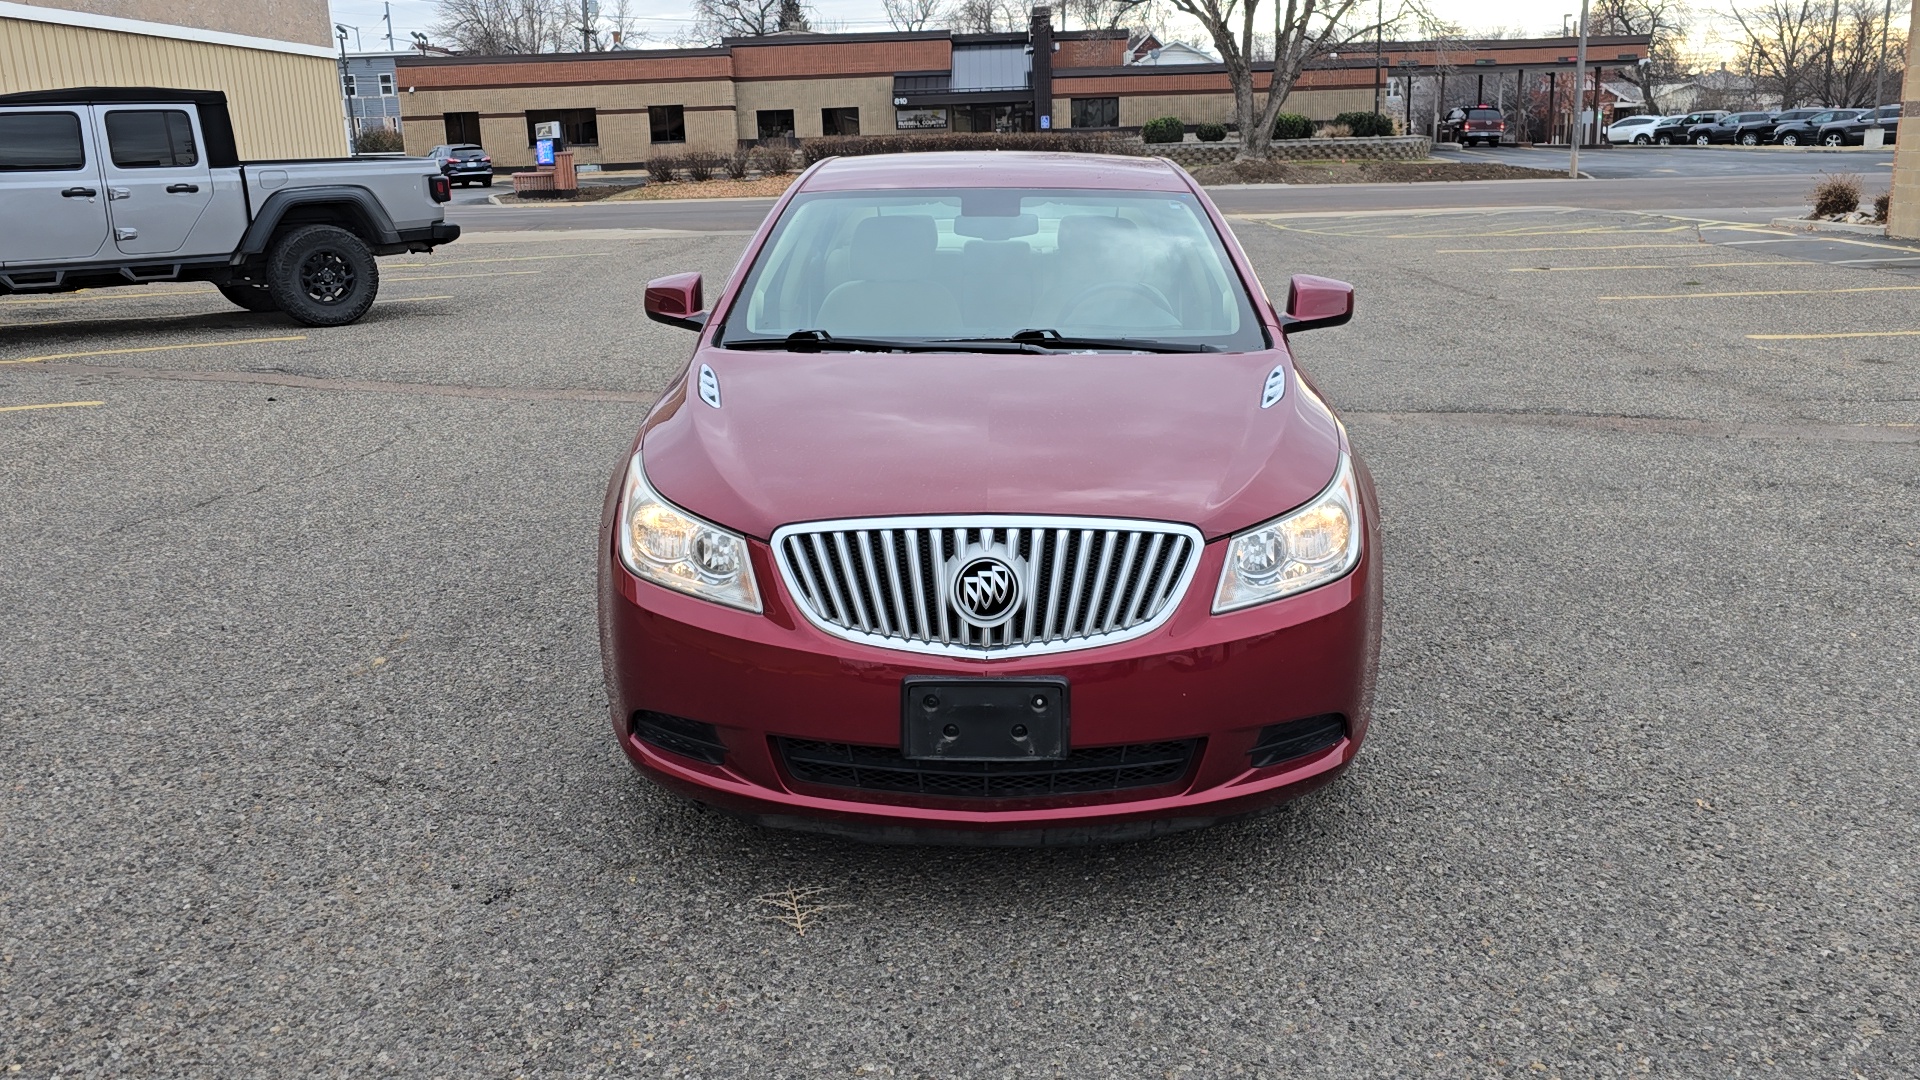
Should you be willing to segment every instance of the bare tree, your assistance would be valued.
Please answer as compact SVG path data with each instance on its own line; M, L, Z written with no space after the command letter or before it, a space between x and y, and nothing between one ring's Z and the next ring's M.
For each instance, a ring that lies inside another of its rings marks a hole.
M1127 29L1131 31L1149 30L1163 21L1162 0L1060 0L1055 9L1060 14L1062 30L1068 29L1077 21L1081 29Z
M693 0L693 9L696 19L694 35L700 41L712 43L728 37L761 37L777 32L780 28L780 15L784 0Z
M1826 67L1820 86L1820 100L1823 105L1838 107L1870 107L1884 103L1875 100L1876 69L1886 28L1883 20L1884 6L1874 0L1848 0L1844 5L1836 4L1829 16ZM1896 31L1888 36L1888 85L1899 88L1904 72L1906 37Z
M480 55L498 55L548 52L579 48L578 28L565 0L439 0L437 18L432 30L434 39L457 52Z
M1777 98L1781 109L1790 109L1816 96L1825 53L1829 5L1812 0L1768 0L1764 3L1729 9L1737 31L1738 64L1741 72L1755 80L1756 88Z
M884 11L893 29L900 32L920 31L934 27L945 21L946 13L945 0L882 0Z
M1644 109L1650 113L1663 113L1658 103L1659 86L1680 82L1686 70L1681 51L1691 19L1685 0L1596 0L1590 15L1593 33L1601 35L1647 35L1651 37L1647 63L1622 66L1619 70L1620 77L1641 91Z
M981 33L1012 32L1025 26L1027 17L1023 8L1012 0L958 0L948 16L949 28L956 33Z

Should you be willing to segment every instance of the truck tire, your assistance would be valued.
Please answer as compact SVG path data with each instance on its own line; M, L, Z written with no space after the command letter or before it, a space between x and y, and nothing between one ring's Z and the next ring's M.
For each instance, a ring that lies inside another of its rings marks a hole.
M216 286L222 295L236 305L250 312L266 313L279 311L279 307L266 286L241 283Z
M346 230L332 225L311 225L295 229L278 240L270 250L266 274L270 295L280 309L304 325L321 327L348 325L361 317L373 303L378 290L378 270L374 255L358 237Z

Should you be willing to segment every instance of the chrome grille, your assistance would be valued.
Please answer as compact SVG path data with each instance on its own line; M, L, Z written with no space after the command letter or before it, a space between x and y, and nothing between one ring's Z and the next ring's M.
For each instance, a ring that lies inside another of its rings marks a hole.
M1190 526L1100 518L969 516L847 520L788 526L774 532L773 547L785 584L809 620L824 631L857 642L916 652L983 657L1008 657L1087 648L1139 637L1166 621L1184 594L1198 561L1203 538ZM968 559L989 554L1010 568L1019 594L1010 615L996 625L983 626L963 615L953 579Z

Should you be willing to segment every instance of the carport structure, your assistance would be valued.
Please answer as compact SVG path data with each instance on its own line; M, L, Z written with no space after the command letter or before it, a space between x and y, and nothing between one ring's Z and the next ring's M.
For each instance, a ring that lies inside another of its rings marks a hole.
M1413 106L1414 89L1423 79L1435 103L1436 117L1452 105L1493 101L1487 94L1490 75L1494 86L1511 77L1524 140L1532 142L1535 130L1543 132L1539 141L1559 142L1573 125L1573 118L1583 106L1596 111L1604 105L1603 72L1641 66L1648 57L1651 38L1648 34L1589 37L1586 68L1578 67L1578 38L1564 38L1406 42L1385 42L1332 56L1313 64L1314 74L1330 69L1354 74L1370 70L1380 97L1392 80L1403 88L1400 103L1407 132L1417 131ZM1470 103L1450 99L1449 84L1456 88L1470 84L1477 90ZM1602 125L1593 120L1579 135L1584 146L1597 143ZM1310 75L1301 80L1302 89L1325 79ZM1541 73L1547 76L1545 88L1535 86Z

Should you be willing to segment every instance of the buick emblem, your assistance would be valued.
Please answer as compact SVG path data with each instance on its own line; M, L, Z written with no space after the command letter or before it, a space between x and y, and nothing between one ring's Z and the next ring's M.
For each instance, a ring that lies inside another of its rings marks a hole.
M978 555L962 561L952 580L952 594L954 607L969 624L982 629L997 627L1012 617L1021 600L1020 577L1008 562L996 555Z

